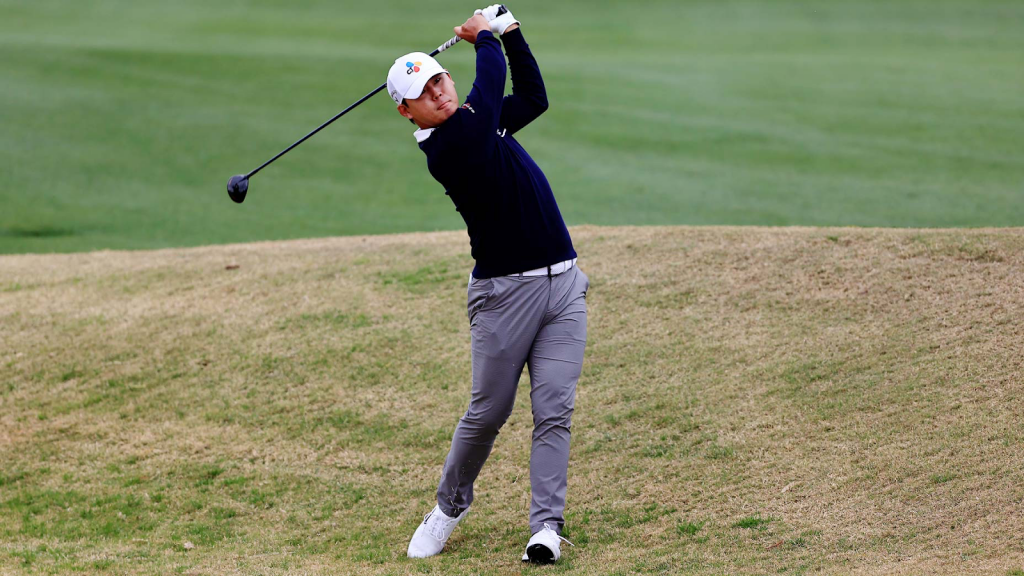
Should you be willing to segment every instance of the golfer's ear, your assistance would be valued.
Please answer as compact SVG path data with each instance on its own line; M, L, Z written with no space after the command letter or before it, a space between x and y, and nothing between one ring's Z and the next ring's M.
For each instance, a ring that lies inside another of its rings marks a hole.
M402 104L397 104L397 110L400 115L409 119L413 119L413 115L409 112L408 107Z

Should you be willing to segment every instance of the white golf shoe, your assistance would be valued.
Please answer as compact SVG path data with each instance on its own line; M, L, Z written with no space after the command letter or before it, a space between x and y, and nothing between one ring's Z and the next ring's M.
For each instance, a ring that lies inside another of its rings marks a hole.
M575 547L571 542L558 534L548 523L544 523L542 529L534 534L530 539L527 545L522 561L527 562L547 564L553 563L560 558L560 542L564 541Z
M426 514L423 521L417 528L409 544L407 553L409 558L423 558L435 555L441 552L446 542L454 529L461 519L465 517L469 510L468 506L458 517L453 518L444 514L436 503L434 509Z

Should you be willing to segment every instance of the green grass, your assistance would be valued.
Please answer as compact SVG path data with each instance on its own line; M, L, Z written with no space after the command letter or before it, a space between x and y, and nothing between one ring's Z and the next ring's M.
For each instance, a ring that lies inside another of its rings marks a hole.
M701 530L705 523L706 522L682 522L676 527L679 534L687 536L694 536Z
M1018 574L1024 561L1022 516L1009 513L1024 497L1022 410L1024 235L1021 230L966 231L586 226L571 229L590 279L587 350L574 413L564 536L572 542L556 567L527 568L518 561L528 537L530 412L529 377L524 374L513 410L475 487L474 508L438 557L416 562L404 557L409 537L430 507L450 438L468 400L471 367L465 301L469 268L464 232L360 237L155 251L0 256L0 277L22 289L0 293L0 573L51 574L773 574Z
M761 529L765 527L774 520L771 518L763 518L757 515L753 516L747 516L734 523L732 526L736 528L749 529Z
M1024 224L1024 164L1019 153L1024 134L1024 4L1008 0L770 1L604 3L524 1L513 6L546 76L552 108L519 138L547 173L568 224L705 224L913 226L1019 226ZM231 204L224 189L228 176L253 168L382 82L391 59L409 50L428 50L444 41L473 7L433 1L416 3L241 0L214 2L0 0L0 156L0 252L82 251L103 248L149 248L258 240L463 228L463 222L428 171L406 123L380 95L255 177L245 205ZM461 44L443 57L464 97L472 78L472 49ZM4 281L1 293L22 289Z

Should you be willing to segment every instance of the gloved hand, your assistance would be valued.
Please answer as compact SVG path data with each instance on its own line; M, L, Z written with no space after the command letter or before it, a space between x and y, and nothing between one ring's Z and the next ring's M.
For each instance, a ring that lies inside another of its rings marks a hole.
M491 31L496 35L500 35L504 33L507 28L513 24L520 24L503 4L495 4L485 8L476 10L473 14L478 14L484 16L490 26Z

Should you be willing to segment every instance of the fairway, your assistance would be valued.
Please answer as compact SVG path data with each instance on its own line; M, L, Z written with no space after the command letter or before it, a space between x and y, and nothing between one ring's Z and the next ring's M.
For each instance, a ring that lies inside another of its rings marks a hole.
M552 109L518 137L548 175L567 224L719 224L920 227L1024 226L1024 2L1005 0L610 2L524 0L512 6L545 74ZM463 222L440 186L429 175L411 131L385 95L380 94L254 178L249 198L241 207L229 202L224 187L229 176L252 169L381 83L394 57L412 50L432 50L477 6L447 2L222 1L88 0L0 0L0 253L153 248L278 239L463 229ZM473 49L463 43L441 56L464 99L473 78Z
M356 237L154 251L0 256L0 572L128 574L956 574L1019 575L1024 567L1023 397L1024 235L1021 230L966 231L585 226L570 230L590 285L590 331L574 416L565 535L573 544L554 568L524 568L518 560L528 536L530 416L528 377L522 379L516 404L476 485L477 500L441 555L418 562L404 556L408 539L430 505L453 430L468 401L470 362L466 293L470 267L463 232Z

